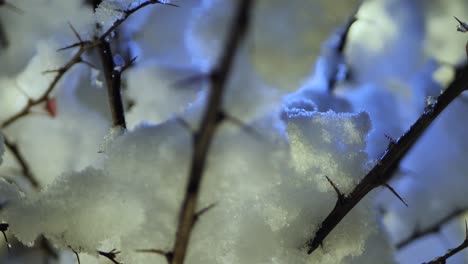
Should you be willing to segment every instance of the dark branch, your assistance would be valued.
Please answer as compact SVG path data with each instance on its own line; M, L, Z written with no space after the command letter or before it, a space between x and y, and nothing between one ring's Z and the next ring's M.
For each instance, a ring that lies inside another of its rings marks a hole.
M305 247L310 255L324 240L328 235L359 202L370 192L374 189L386 183L390 180L402 159L414 145L426 130L445 108L467 88L468 84L468 67L466 66L460 69L457 69L456 78L442 94L437 99L436 103L428 107L425 111L406 133L389 146L377 164L368 173L345 199L341 203L337 203L329 214L321 224L315 235L305 243Z
M219 61L217 65L210 76L211 86L209 97L202 119L200 127L193 137L193 150L189 178L180 212L175 244L172 251L174 254L170 264L180 264L184 263L185 258L190 238L194 224L196 220L196 211L198 198L208 152L213 138L220 121L220 114L222 114L222 99L227 81L233 64L235 55L241 44L247 32L250 18L250 11L254 1L252 0L240 0L236 13L232 22L227 40Z
M397 243L395 246L397 249L401 249L405 247L411 243L421 238L432 234L439 233L443 226L444 226L451 221L463 215L468 209L464 208L465 209L457 209L452 212L434 223L431 225L422 229L416 227L415 231L409 236L406 238Z
M121 94L121 68L118 68L114 61L114 57L109 43L104 39L98 46L98 51L101 61L105 78L106 80L109 103L111 113L114 127L120 127L126 129L126 124L122 99Z
M450 249L448 251L445 255L438 257L431 261L423 264L445 264L448 259L454 255L467 248L468 246L468 225L465 220L465 238L463 242L458 246L456 248Z

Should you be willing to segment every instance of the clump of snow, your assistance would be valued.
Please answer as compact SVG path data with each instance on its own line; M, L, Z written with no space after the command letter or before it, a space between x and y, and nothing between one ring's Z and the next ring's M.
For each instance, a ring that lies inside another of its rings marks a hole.
M60 46L76 42L77 40L72 31L67 25L68 21L79 32L83 39L90 39L95 28L92 8L86 5L83 5L82 1L46 0L24 0L20 1L14 1L13 5L23 11L22 15L7 8L0 8L0 14L7 39L10 44L0 52L0 60L7 63L0 64L0 76L14 76L25 67L35 53L36 46L39 40L48 39L54 39ZM40 69L40 72L49 69Z
M102 32L106 31L118 20L124 18L124 11L128 9L129 5L128 5L127 1L110 0L102 1L96 9L94 14L96 21L101 27Z
M348 256L357 256L363 253L366 240L377 228L371 219L367 201L353 211L324 242L324 247L310 256L301 249L306 240L312 237L318 226L336 202L336 195L326 180L325 175L333 179L343 192L348 192L366 172L367 156L363 151L370 126L367 114L349 114L329 112L318 112L304 103L285 108L281 119L277 111L245 124L244 128L229 122L221 127L210 152L200 202L200 209L213 203L215 207L202 216L194 232L187 261L194 263L329 263L333 260L340 261ZM179 121L171 120L155 126L140 126L112 141L97 168L87 168L83 171L63 174L38 194L15 200L2 216L12 224L12 231L22 242L31 243L41 232L63 249L69 245L76 250L93 254L95 250L109 244L122 250L122 259L138 263L153 261L155 256L133 252L134 249L149 248L167 249L172 245L177 221L177 216L187 177L191 152L191 134ZM30 216L40 220L34 225L28 225Z
M38 235L42 233L56 245L64 249L69 246L78 251L95 252L105 240L119 239L135 231L144 219L143 211L140 204L136 202L134 197L128 196L119 186L115 186L115 180L103 171L92 168L87 168L81 172L65 174L60 177L43 192L36 195L31 195L21 200L10 203L3 218L12 225L16 237L25 244L32 244ZM30 224L30 219L35 219L34 225Z
M164 65L159 65L153 62L130 68L126 73L128 85L128 89L127 96L136 103L128 112L127 117L128 126L132 127L140 123L143 118L146 122L155 123L162 122L177 114L180 114L197 96L197 94L201 87L191 84L183 86L176 84L191 76L185 74L171 73L171 71L166 69Z

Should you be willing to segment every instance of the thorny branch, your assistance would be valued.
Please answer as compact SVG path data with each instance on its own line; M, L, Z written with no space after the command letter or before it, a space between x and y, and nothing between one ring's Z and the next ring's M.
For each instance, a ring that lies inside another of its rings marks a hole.
M75 64L82 63L87 63L82 59L82 55L87 51L98 46L105 41L107 37L119 27L129 17L137 11L148 5L159 4L174 6L174 4L165 3L161 1L149 0L129 10L120 10L123 14L122 18L118 19L114 24L97 38L93 40L82 40L73 28L71 27L77 37L79 42L70 45L59 50L63 50L73 48L79 48L78 50L66 64L60 68L52 71L45 71L48 72L55 72L56 74L54 78L44 93L38 99L29 99L28 103L18 112L5 120L0 124L0 128L4 129L16 121L29 114L32 108L47 101L51 93L61 79Z
M447 253L444 255L436 258L429 262L422 264L445 264L448 259L459 252L467 248L468 248L468 225L465 220L465 238L463 242L458 246L452 249L449 249Z
M183 264L185 258L192 230L196 220L198 196L206 162L206 158L214 135L219 124L223 121L222 114L222 99L226 84L228 78L233 64L235 55L239 47L247 32L250 18L250 13L254 0L240 0L238 6L235 16L232 22L227 40L219 61L210 76L211 86L209 97L201 123L200 128L193 135L193 144L191 165L188 183L186 189L185 195L180 212L175 244L172 251L173 255L171 260L171 264Z
M332 210L322 223L314 236L307 241L304 246L309 254L319 247L328 235L359 202L370 192L376 188L386 184L391 178L395 171L398 167L399 163L430 125L448 105L464 91L468 88L468 65L460 69L457 69L455 80L449 86L437 99L437 102L427 107L425 111L406 133L389 146L379 161L350 193L343 199L339 199Z
M465 208L461 209L457 209L452 212L434 223L431 225L423 229L416 227L415 231L409 236L406 238L400 241L395 245L396 249L401 249L405 247L411 243L419 239L428 235L433 234L440 232L440 231L444 225L457 218L463 215L468 209L468 208Z

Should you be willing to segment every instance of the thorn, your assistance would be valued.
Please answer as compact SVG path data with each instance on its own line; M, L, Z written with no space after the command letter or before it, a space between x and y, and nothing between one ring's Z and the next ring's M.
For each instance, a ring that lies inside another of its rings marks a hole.
M453 17L456 19L459 24L458 26L457 24L457 30L458 32L462 32L463 33L468 32L468 24L467 24L463 22L455 16Z
M65 70L65 68L61 67L61 68L50 70L46 70L41 73L43 74L46 75L44 74L55 73L63 73Z
M70 22L67 22L72 31L77 39L78 39L80 43L83 43L83 41L80 36L76 30Z
M156 0L150 0L154 3L158 3L164 5L165 5L176 7L180 7L177 5L172 3L166 2L165 2L158 0L154 1Z
M171 263L173 256L173 252L169 251L166 251L158 249L138 249L140 250L136 250L136 252L145 253L154 253L162 256L165 257L169 264L170 263Z
M196 84L197 85L203 82L208 80L210 78L210 74L208 73L200 73L202 74L198 74L187 77L174 82L171 86L176 87L180 87L184 88L192 84Z
M213 203L202 209L197 212L196 212L194 216L196 222L203 214L204 214L213 208L217 205L216 201L215 203Z
M92 43L89 41L79 41L81 42L74 43L64 47L57 49L57 51L63 51L69 49L71 49L77 47L82 47L87 44Z
M10 243L9 242L8 238L6 234L7 229L8 231L9 225L8 223L0 223L0 233L1 231L4 237L4 239L7 245L7 249L8 253L11 253L11 247L12 247Z
M123 71L127 70L131 65L132 67L137 58L137 56L134 57L128 62L123 66L120 72L125 72Z
M392 192L406 207L409 207L405 200L397 193L395 189L388 184L387 185L386 183L382 185L384 186Z
M90 62L86 61L81 58L79 59L79 63L82 63L89 66L89 67L93 69L97 69L97 67Z
M188 122L186 120L179 116L177 116L176 118L175 116L175 121L179 123L181 126L191 133L195 133L194 132L192 128Z
M219 122L226 120L241 128L243 131L252 136L258 140L263 140L263 138L261 134L252 127L244 123L243 122L243 121L233 116L229 115L224 112L221 112L223 120L219 120Z
M330 184L336 193L338 197L338 202L341 203L342 203L345 198L345 194L344 196L339 189L335 184L329 177L325 175L325 176L327 180Z

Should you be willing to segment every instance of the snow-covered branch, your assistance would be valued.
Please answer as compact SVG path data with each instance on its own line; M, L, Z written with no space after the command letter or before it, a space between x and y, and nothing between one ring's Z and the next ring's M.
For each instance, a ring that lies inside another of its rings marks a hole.
M234 64L234 59L244 39L248 29L250 20L250 14L254 4L254 0L240 0L232 22L219 62L215 66L210 75L210 83L211 83L208 100L206 105L199 129L193 135L193 146L189 177L184 198L180 212L178 225L171 264L180 264L184 263L192 231L197 219L197 206L208 153L216 131L221 122L225 121L225 116L223 113L222 104L227 82Z
M309 239L305 245L309 254L319 247L327 236L366 195L373 190L387 183L393 176L401 161L426 130L446 107L464 91L468 89L468 68L466 66L458 70L454 81L437 98L434 103L428 106L425 111L411 127L401 137L390 143L388 148L378 162L350 193L344 195L344 198L338 199L334 208L322 223L313 238Z

